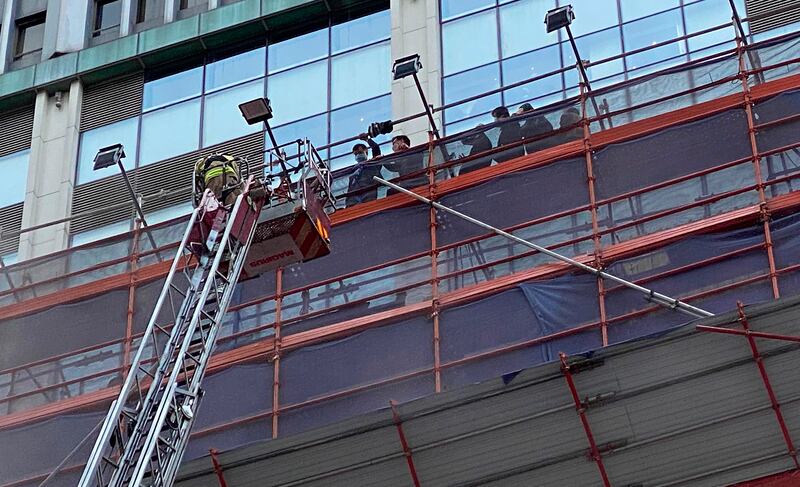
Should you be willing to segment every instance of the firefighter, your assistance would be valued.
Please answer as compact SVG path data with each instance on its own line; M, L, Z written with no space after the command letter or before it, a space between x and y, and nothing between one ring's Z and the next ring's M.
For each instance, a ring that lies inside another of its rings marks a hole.
M239 168L239 159L233 156L225 154L215 154L198 159L195 168L195 176L197 194L201 194L206 189L210 189L224 206L228 206L234 203L237 196L242 193L242 184Z

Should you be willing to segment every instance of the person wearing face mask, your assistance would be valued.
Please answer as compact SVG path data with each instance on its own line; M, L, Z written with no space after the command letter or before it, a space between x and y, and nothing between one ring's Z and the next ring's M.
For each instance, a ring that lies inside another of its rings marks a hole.
M371 201L377 199L377 187L373 180L373 176L381 176L381 164L369 163L368 150L367 145L359 142L353 146L352 151L355 160L357 164L355 171L351 174L348 184L348 193L354 193L346 197L346 206L349 207L362 202ZM367 143L372 153L372 159L380 158L381 153L380 148L377 143L364 132L358 137ZM363 188L370 188L363 191L357 191Z

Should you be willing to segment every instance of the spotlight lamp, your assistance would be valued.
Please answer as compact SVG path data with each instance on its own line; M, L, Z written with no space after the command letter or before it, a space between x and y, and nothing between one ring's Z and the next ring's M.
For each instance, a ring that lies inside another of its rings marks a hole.
M93 170L100 170L118 164L125 156L123 144L117 144L99 149L93 161Z
M240 111L248 124L251 125L266 121L272 118L273 115L269 99L265 98L258 98L238 105Z
M545 17L546 31L549 33L570 25L575 17L572 5L565 5L565 6L553 9L547 12Z
M422 67L419 54L414 54L395 60L393 67L393 79L396 80L417 74Z

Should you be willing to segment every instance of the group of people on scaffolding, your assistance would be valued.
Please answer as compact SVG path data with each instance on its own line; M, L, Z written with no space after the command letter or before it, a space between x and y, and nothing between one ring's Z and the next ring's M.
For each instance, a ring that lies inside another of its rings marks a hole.
M491 113L494 120L490 125L480 125L437 146L434 156L435 165L458 159L465 159L462 163L452 166L441 173L445 177L456 176L550 147L582 138L583 134L580 124L581 115L577 108L569 107L561 112L557 130L543 114L535 112L531 103L523 103L512 115L506 106L496 107ZM358 142L351 148L356 164L349 178L345 206L349 207L364 202L376 200L379 196L379 187L372 177L398 178L401 186L411 188L427 184L428 177L424 170L427 166L429 154L424 151L411 150L411 140L405 135L394 135L391 140L393 155L383 156L380 147L373 139L377 134L372 130L358 136L364 142ZM389 189L385 195L389 196L396 191Z

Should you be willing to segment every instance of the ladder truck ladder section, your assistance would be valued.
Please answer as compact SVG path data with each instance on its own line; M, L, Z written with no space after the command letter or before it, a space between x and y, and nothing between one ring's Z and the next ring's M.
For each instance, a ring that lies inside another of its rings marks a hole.
M208 190L191 216L153 312L118 397L111 405L79 483L79 487L110 486L171 486L184 453L203 392L200 385L222 322L247 255L264 201L251 197L252 178L229 212L221 208ZM182 305L176 311L174 303L183 298ZM202 238L196 239L199 228Z

